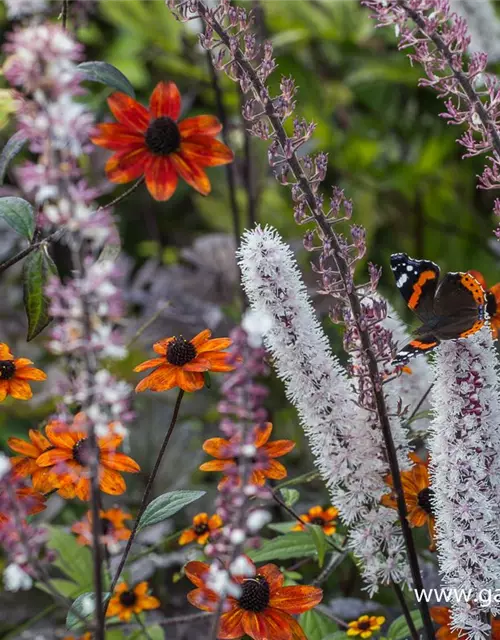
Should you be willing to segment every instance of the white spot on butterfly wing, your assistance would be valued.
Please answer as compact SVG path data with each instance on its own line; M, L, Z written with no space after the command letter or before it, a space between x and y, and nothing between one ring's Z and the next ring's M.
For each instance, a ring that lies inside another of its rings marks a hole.
M396 282L397 287L399 288L403 286L408 280L408 275L405 273L403 273L398 279Z
M413 266L409 264L406 268L408 272L412 272L414 269L414 267Z

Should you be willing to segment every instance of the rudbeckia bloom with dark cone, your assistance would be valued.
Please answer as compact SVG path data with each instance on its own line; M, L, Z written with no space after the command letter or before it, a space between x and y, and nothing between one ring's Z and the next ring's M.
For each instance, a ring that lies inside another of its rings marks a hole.
M9 438L7 442L9 446L12 450L20 455L11 457L11 463L15 474L21 477L26 477L31 476L33 487L34 489L43 493L47 493L58 487L58 477L51 469L42 467L37 464L37 460L41 454L52 447L51 443L43 434L36 430L30 428L29 435L30 443L20 438L14 437Z
M486 293L487 304L486 309L489 316L492 333L494 339L498 339L500 328L500 282L488 289L484 276L479 272L474 270L468 271L482 286Z
M0 343L0 403L9 395L16 399L28 400L33 396L29 381L42 381L46 379L46 374L41 370L34 367L32 361L26 358L14 358L8 346L4 343Z
M321 526L325 535L333 535L336 531L336 522L339 512L335 507L331 506L324 510L320 505L310 508L307 514L301 514L300 517L304 522ZM303 530L307 527L299 522L292 530Z
M370 638L373 634L381 629L381 625L385 622L385 617L381 616L374 616L362 615L355 621L350 622L348 625L347 635L352 636L359 636L364 639Z
M196 540L197 544L205 545L213 533L222 527L222 520L219 515L215 514L209 517L207 513L198 513L193 519L191 527L183 531L179 539L179 545L185 545Z
M254 640L307 640L306 636L298 623L292 616L306 612L320 603L322 599L322 590L312 586L284 586L284 576L275 564L267 564L258 568L248 559L249 565L255 569L254 577L235 577L241 588L241 595L237 598L231 596L227 598L228 609L221 615L217 637L222 640L237 639L247 635ZM200 609L213 612L217 610L219 596L205 585L209 569L209 564L193 560L185 566L185 574L197 588L187 594L188 599L191 604Z
M155 597L148 594L149 589L146 581L139 583L131 589L125 581L118 584L113 595L110 600L106 615L108 617L118 616L121 621L129 622L133 614L137 615L146 610L152 610L160 607L160 601Z
M75 431L60 423L53 422L46 426L46 435L51 444L51 448L40 455L35 462L42 467L52 467L59 479L59 488L58 492L63 498L70 499L77 497L85 501L90 498L90 448L86 431ZM136 473L141 470L139 466L132 458L116 451L123 439L122 435L112 435L96 439L99 451L99 489L105 493L112 495L120 495L126 491L126 484L120 472Z
M172 82L159 82L152 93L148 109L124 93L118 92L112 94L108 100L108 106L119 123L106 123L98 125L98 132L91 139L95 144L116 152L108 160L105 168L109 180L115 183L127 183L144 175L148 190L155 200L166 201L171 197L176 189L179 176L200 193L206 196L212 188L203 167L222 165L232 162L234 157L232 151L215 137L223 128L216 117L208 115L195 116L178 122L181 110L181 97L177 86Z
M131 514L125 512L119 508L114 507L107 510L100 509L101 541L111 553L117 548L120 541L129 540L132 531L125 525L125 521L132 519ZM89 510L85 517L80 521L72 525L71 532L78 534L77 541L78 543L85 546L91 546L93 541L92 528L92 514Z
M152 348L160 357L145 361L133 370L138 373L154 367L154 370L136 386L136 391L141 392L148 389L152 391L165 391L177 387L191 393L204 387L205 381L204 372L228 372L234 370L234 366L228 363L231 354L221 353L231 345L231 340L227 338L210 339L212 334L208 329L199 333L192 340L187 340L182 336L166 338L155 343Z
M428 467L428 462L424 462L415 453L410 453L409 457L414 462L414 466L410 470L401 472L401 479L405 501L408 513L407 518L411 526L415 527L419 527L427 524L431 543L430 549L434 551L434 534L435 520L432 503L433 495L433 491L430 485L430 481ZM397 501L394 492L383 496L380 502L385 506L393 509L397 509ZM394 487L392 476L388 475L384 481L392 488Z
M253 441L256 451L253 462L253 469L249 479L249 483L261 486L265 484L266 478L278 480L285 478L288 474L285 466L275 459L289 453L295 446L295 442L288 440L279 440L268 442L273 426L271 422L254 427ZM220 471L230 472L219 483L218 488L221 489L229 480L232 472L236 472L238 467L237 452L241 444L240 439L236 436L229 439L219 438L207 439L203 445L203 450L217 459L202 464L198 469L209 472Z

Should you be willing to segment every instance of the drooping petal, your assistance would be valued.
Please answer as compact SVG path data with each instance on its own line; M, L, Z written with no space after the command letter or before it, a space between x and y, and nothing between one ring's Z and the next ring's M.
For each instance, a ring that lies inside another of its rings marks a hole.
M178 177L173 165L172 161L169 157L161 156L149 157L145 167L145 173L146 185L151 196L158 201L166 201L170 199L176 190L178 182Z
M183 546L192 542L196 539L196 535L193 529L188 529L184 530L179 538L178 543L179 545Z
M157 366L165 365L165 358L153 358L142 363L138 365L134 368L134 372L141 372L150 368L159 367Z
M285 613L282 613L288 623L289 627L291 631L291 640L307 640L307 637L304 632L299 623L291 616Z
M309 586L288 586L277 590L270 596L269 606L286 612L293 615L302 613L314 607L322 601L323 593L320 588Z
M142 105L129 96L121 92L114 92L108 99L108 106L117 120L121 123L131 128L132 131L144 133L149 125L150 115L147 109Z
M258 568L258 574L265 577L269 585L271 594L277 589L282 587L284 583L284 576L277 566L271 563L270 563Z
M210 351L221 351L228 348L232 344L232 340L229 338L217 338L208 340L201 345L197 349L197 353L199 354Z
M123 435L114 434L112 435L108 435L97 439L98 446L101 452L101 453L108 452L112 452L114 453L121 444L123 440Z
M33 365L33 363L30 359L24 358L17 358L15 359L14 360L14 364L16 368L16 374L19 369L24 367Z
M190 603L194 606L202 610L207 611L215 611L218 603L218 599L214 592L207 589L198 588L191 591L187 594L187 598Z
M7 380L0 380L0 402L4 401L7 395L9 386Z
M267 463L267 466L264 472L268 478L277 480L285 478L287 475L287 471L285 466L280 462L276 460L272 459Z
M100 467L100 481L99 486L102 491L110 495L120 495L124 493L126 489L126 484L121 474L114 470L108 469L105 467Z
M9 381L9 391L11 396L16 399L26 400L31 398L33 394L30 386L28 382L14 378Z
M108 149L117 151L127 148L132 149L144 145L144 134L131 130L128 126L118 123L101 123L96 126L96 133L90 137L91 141L96 145Z
M209 461L200 465L199 469L206 472L211 472L224 471L236 465L233 460L212 460L214 461Z
M71 451L76 443L81 438L83 434L70 431L63 431L58 423L50 423L46 428L46 435L52 445Z
M204 578L207 574L209 570L209 564L198 561L191 561L186 564L185 569L185 573L187 578L196 586L202 588L205 584Z
M164 116L168 117L176 121L179 117L181 109L181 95L175 83L170 81L171 82L159 82L156 86L150 98L150 112L154 118L158 118Z
M197 353L201 353L203 351L202 346L205 342L209 340L212 335L210 329L205 329L197 334L194 338L190 340L191 344L196 348Z
M47 377L46 373L41 370L31 366L25 366L27 367L16 368L16 378L18 379L25 380L42 381L46 379Z
M245 633L255 640L268 640L268 638L273 636L268 635L268 631L265 622L264 616L258 613L251 611L244 611L242 618L242 625Z
M180 152L185 158L189 158L194 164L198 164L202 166L217 166L227 164L234 160L234 154L230 148L218 140L212 137L204 135L198 135L190 137L182 142Z
M16 437L10 437L7 441L8 446L15 452L31 458L37 458L40 453L36 446L31 443Z
M215 438L211 438L205 441L202 447L205 452L212 456L216 458L222 459L226 459L231 456L230 449L230 442L226 439L217 437Z
M90 485L90 481L88 477L83 477L78 479L75 486L75 494L80 500L84 501L88 501L90 498L91 489ZM102 491L102 482L100 485Z
M186 139L195 135L215 136L222 130L222 126L219 120L215 116L207 115L201 115L185 119L178 124L182 139Z
M172 153L170 157L178 174L191 186L196 190L203 195L208 195L211 190L211 185L208 177L204 171L200 166L195 164L189 159L178 153Z
M290 623L291 616L283 612L268 607L261 615L265 623L267 629L268 637L274 640L291 640L292 636L291 634Z
M213 352L207 352L202 355L210 362L210 370L214 372L226 372L233 371L235 368L234 364L228 364L229 354L225 353Z
M140 471L139 465L130 457L122 453L115 452L113 453L108 453L100 457L103 465L111 469L132 473L136 473Z
M15 456L10 458L10 461L14 474L19 477L25 477L34 473L39 468L35 461L32 458Z
M29 436L34 445L38 448L40 452L43 451L51 446L49 441L43 434L38 431L34 429L29 429Z
M244 611L236 606L234 609L222 615L220 619L217 637L221 640L234 640L243 636L245 632L243 628L242 621Z
M177 374L176 369L170 366L161 366L139 383L136 387L136 391L139 392L149 389L157 392L166 391L177 385Z
M13 354L11 353L10 349L6 343L0 343L0 360L13 360L14 358Z
M196 357L194 360L186 364L182 367L185 371L204 372L210 370L211 365L210 360L206 359L202 357Z
M118 152L112 155L106 163L105 167L106 175L110 181L119 184L126 183L138 178L144 174L145 169L149 156L148 151L142 147L131 151Z
M57 488L58 488L59 482L58 476L49 467L47 468L39 469L33 473L32 478L33 488L37 491L43 493L47 493Z
M193 392L200 389L204 386L205 382L203 374L196 372L183 371L182 369L177 371L177 383L181 389L187 392Z
M254 445L259 448L266 444L272 432L273 426L271 422L268 422L263 425L255 426L254 433Z
M267 454L270 458L274 458L282 456L288 453L294 449L296 443L290 440L277 440L266 444L263 449Z

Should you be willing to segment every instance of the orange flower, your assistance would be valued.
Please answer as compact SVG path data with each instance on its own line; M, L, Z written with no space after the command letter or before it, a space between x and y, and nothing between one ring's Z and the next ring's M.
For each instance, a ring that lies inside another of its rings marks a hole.
M257 425L254 429L254 435L253 442L256 449L254 464L254 468L248 482L258 485L264 485L267 478L279 480L287 476L286 467L275 459L289 453L295 446L295 442L288 440L279 440L268 443L273 427L272 423L267 422L263 426ZM203 471L221 471L236 470L238 466L238 460L235 453L239 450L240 442L238 435L228 439L214 438L206 440L202 450L218 459L201 464L199 469ZM217 487L221 489L229 480L229 475L225 475Z
M222 640L241 638L246 634L254 640L269 640L275 638L281 640L308 640L298 623L292 616L306 612L321 602L323 594L321 589L310 586L284 586L284 576L275 564L267 564L258 568L248 559L255 572L253 577L234 577L241 587L241 594L238 599L231 597L227 597L227 603L230 608L221 615L217 637ZM218 606L218 595L206 586L205 581L209 568L208 564L193 560L185 566L185 574L197 588L188 593L188 601L197 608L207 611L215 611Z
M57 422L53 422L46 426L46 435L51 444L51 449L47 450L37 458L36 464L42 467L53 467L59 478L59 494L64 498L69 499L77 497L85 501L90 498L89 457L89 443L86 432L69 430L67 426ZM99 451L99 488L105 493L112 495L119 495L125 492L126 485L120 471L135 473L140 471L140 467L134 460L122 453L116 451L117 447L121 444L123 437L119 435L112 435L96 439Z
M451 613L450 608L442 606L434 606L429 609L431 617L440 627L436 633L437 640L457 640L462 637L464 639L469 635L464 631L460 629L451 630ZM500 640L500 619L492 618L491 621L491 640Z
M166 338L157 342L153 346L154 351L162 357L151 359L135 367L134 372L140 372L151 368L155 369L136 386L136 391L140 392L149 389L153 391L164 391L177 387L189 392L201 389L204 385L204 372L228 372L234 370L234 366L228 363L229 354L221 352L229 347L232 342L229 338L210 339L211 333L208 329L201 332L190 341L185 340L182 336Z
M87 632L82 635L77 637L72 635L70 636L66 636L62 639L65 640L92 640L92 634L91 632Z
M108 160L105 168L109 180L115 183L126 183L144 175L149 192L156 200L167 201L177 189L178 175L204 196L210 193L211 185L203 167L222 165L232 162L234 158L232 151L214 137L221 131L222 126L216 117L207 115L192 117L177 123L181 109L181 97L177 86L172 82L159 82L151 95L149 110L124 93L118 92L112 94L108 100L109 107L118 122L97 125L98 133L90 139L96 144L116 152Z
M145 581L138 584L133 588L129 588L126 582L121 582L116 588L114 594L110 600L106 615L108 617L118 616L121 621L129 622L133 614L137 615L146 610L152 610L158 608L161 604L159 600L155 597L148 595L148 583Z
M319 505L309 509L308 513L300 516L304 522L321 526L325 534L329 536L336 532L336 522L339 512L335 507L331 506L325 510ZM307 528L300 522L292 529L298 531Z
M33 362L25 358L19 358L15 359L6 343L0 343L0 402L4 401L9 393L13 398L26 400L32 398L32 391L28 381L41 381L46 379L46 374L41 370L33 367Z
M487 312L490 317L490 322L493 338L497 340L500 329L500 283L495 284L489 290L483 276L480 272L473 270L468 271L482 286L486 293L487 302L486 309Z
M42 494L30 487L24 487L15 490L15 494L18 501L24 504L24 509L26 509L27 515L33 515L42 511L45 510L46 506L45 502L46 498ZM0 524L7 522L11 516L7 514L0 512Z
M102 543L111 551L115 550L119 541L127 540L130 538L131 532L125 524L125 520L132 519L131 515L123 511L119 508L115 507L105 511L101 509L100 514L101 529L102 533L101 538ZM92 530L92 514L89 510L84 519L74 524L71 529L74 533L78 534L77 542L84 546L91 546L93 541Z
M17 453L23 455L11 457L11 461L15 474L21 477L26 477L31 476L34 489L43 493L47 493L58 487L58 476L54 474L50 468L44 468L38 465L36 461L43 452L51 448L51 444L47 438L37 430L30 429L29 434L30 442L14 437L9 438L7 442L10 448Z
M355 636L360 635L364 639L370 638L373 633L380 630L381 626L385 621L385 617L381 616L374 616L362 615L355 621L349 622L348 625L347 636Z
M209 518L207 513L198 513L193 519L191 527L183 531L179 539L179 545L185 545L195 540L196 540L198 544L204 545L209 539L213 532L221 528L223 523L221 519L217 514L213 515Z
M407 519L411 526L418 527L428 524L429 534L431 544L430 549L435 550L434 539L434 531L435 521L432 502L433 496L433 490L430 486L430 482L428 468L428 464L422 460L416 454L410 453L409 457L415 464L410 470L401 472L401 480L403 488L404 497L408 512ZM397 509L397 502L395 492L382 496L381 503L388 508ZM390 474L384 479L388 485L393 488L393 480Z

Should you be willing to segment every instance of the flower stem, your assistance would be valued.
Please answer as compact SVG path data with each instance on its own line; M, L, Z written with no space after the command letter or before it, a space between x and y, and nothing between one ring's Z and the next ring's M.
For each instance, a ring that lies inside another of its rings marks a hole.
M402 590L398 584L393 581L392 585L401 607L403 614L405 618L411 635L414 640L419 640L419 635L416 629L409 609Z
M0 273L6 270L42 246L51 242L56 241L61 237L66 230L65 228L60 228L42 240L35 242L26 248L15 255L11 258L0 264Z
M136 536L141 518L147 505L152 488L164 454L175 426L178 416L179 411L184 394L183 390L179 388L179 391L171 420L169 427L159 452L152 471L149 477L148 481L135 522L132 532L121 558L120 563L117 569L110 588L110 592L113 593L125 565L134 540ZM105 613L107 609L107 602L105 608Z

